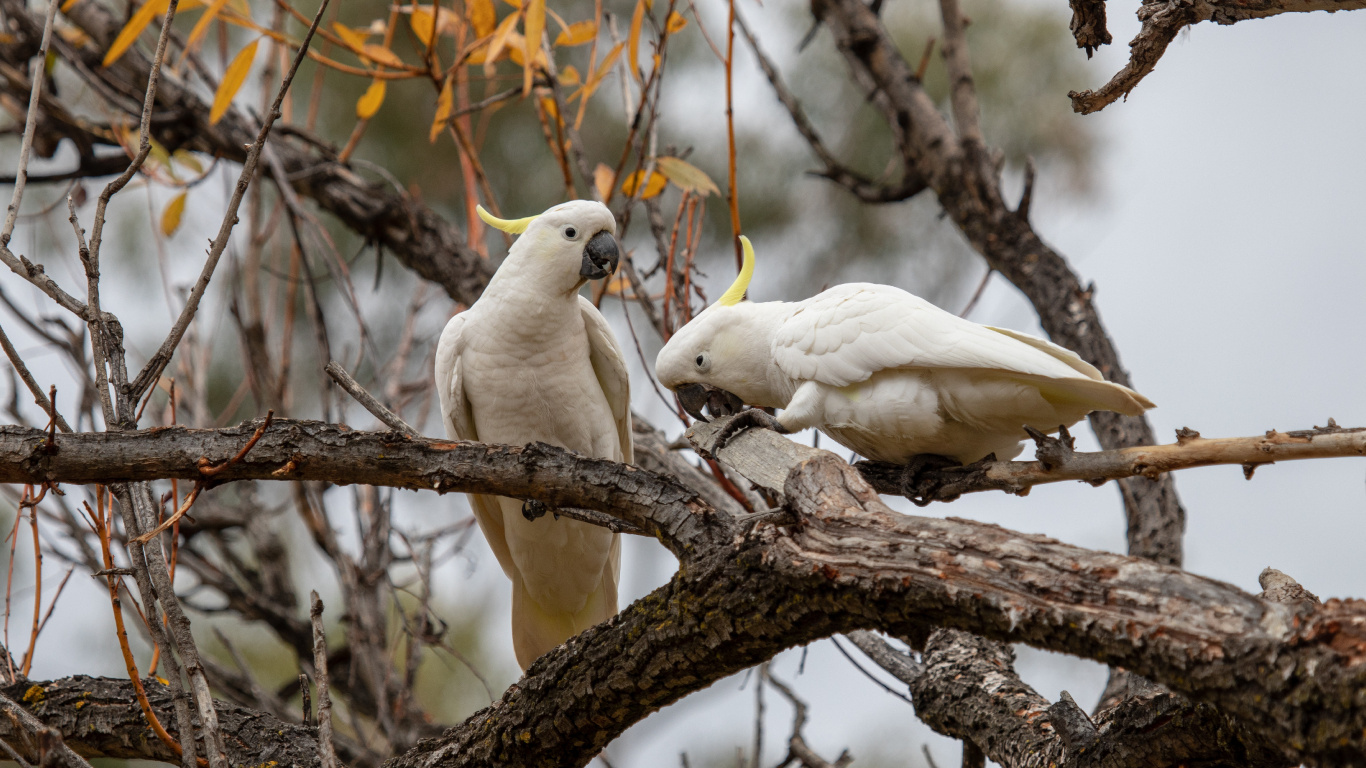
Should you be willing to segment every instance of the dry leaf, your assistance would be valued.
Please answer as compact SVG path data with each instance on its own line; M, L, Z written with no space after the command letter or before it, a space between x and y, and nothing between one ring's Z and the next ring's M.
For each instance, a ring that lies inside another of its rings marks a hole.
M369 119L377 112L384 100L386 89L385 81L377 78L373 80L371 84L356 104L356 113L358 118L364 120Z
M376 63L396 68L402 68L404 63L398 56L388 49L380 45L374 44L368 44L363 46L363 51L365 55Z
M169 5L169 0L150 0L140 7L119 33L110 47L103 60L103 66L108 67L119 59L129 46L133 44L141 33L157 15L164 15Z
M360 54L367 43L369 35L366 31L359 31L348 27L338 22L333 22L332 27L333 31L353 53Z
M720 194L719 188L704 171L681 159L674 157L657 157L656 166L659 172L681 189L687 192L697 193L703 196L710 194Z
M210 115L210 124L216 124L226 112L236 94L243 84L250 70L260 39L259 37L245 47L235 56L226 69L215 95Z
M633 14L628 42L628 51L627 66L632 76L639 82L641 78L638 66L638 57L639 39L641 34L643 19L646 8L646 0L638 0Z
M599 196L599 200L606 200L610 194L615 181L615 174L613 170L604 163L599 163L594 170L594 184Z
M596 22L591 19L575 22L559 33L554 42L555 46L562 46L571 47L589 43L596 37L598 29Z
M214 0L196 22L186 42L186 49L193 49L198 42L206 33L209 25L222 9L228 0Z
M504 19L499 25L494 33L484 57L484 68L486 75L490 76L494 75L494 64L504 52L509 40L510 35L515 34L513 30L520 16L520 12L515 12Z
M585 100L591 97L606 76L611 70L616 60L621 53L625 44L619 42L608 52L583 88L583 96Z
M431 41L435 25L433 14L429 11L418 7L414 7L409 19L411 29L419 41L425 46Z
M567 65L560 70L558 79L561 86L570 87L580 84L581 79L578 70L572 65Z
M677 12L670 12L666 24L666 29L669 34L674 34L685 28L688 23L687 19Z
M438 98L436 112L429 133L429 142L434 143L446 124L451 114L453 103L453 82L452 77L448 76L444 83Z
M661 173L651 172L644 185L643 191L640 195L640 199L644 200L652 198L662 192L667 184L667 180ZM622 184L622 192L629 197L635 195L636 189L644 175L644 169L633 172Z
M529 0L525 7L525 18L524 25L525 33L523 75L523 95L529 95L533 79L537 54L540 50L546 19L546 0Z
M492 33L497 25L496 13L491 0L467 0L467 14L470 25L474 30L477 38L482 38Z
M197 174L204 174L204 168L202 164L194 154L184 149L177 149L171 154L172 159L181 165L192 170Z
M182 191L168 203L162 213L160 225L162 234L169 237L179 228L186 203L187 191Z

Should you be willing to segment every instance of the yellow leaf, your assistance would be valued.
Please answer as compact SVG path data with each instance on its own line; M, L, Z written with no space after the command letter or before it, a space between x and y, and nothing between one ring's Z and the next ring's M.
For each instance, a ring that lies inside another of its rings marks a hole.
M521 9L523 7L523 3L519 0L502 0L507 4L512 7L517 9Z
M248 18L251 16L251 9L250 0L229 0L231 8L239 15Z
M186 42L186 49L193 49L206 32L209 25L222 9L228 0L214 0L196 22Z
M187 191L183 191L170 201L163 211L160 224L163 235L169 237L179 228L186 203Z
M494 71L494 64L504 52L505 48L508 44L509 36L515 34L513 30L520 16L520 12L515 12L504 19L494 32L484 58L484 67L486 75L492 76Z
M569 47L581 45L590 42L596 37L598 29L595 21L591 19L575 22L557 36L554 43L557 46L564 46Z
M373 80L371 84L358 101L356 107L357 118L364 120L368 119L376 113L384 100L386 89L385 81L377 78Z
M643 19L646 8L646 0L638 0L633 14L628 42L628 52L627 65L631 74L637 81L641 80L638 65L638 51Z
M363 51L366 56L377 63L392 67L399 68L403 67L404 63L398 56L388 49L380 45L372 44L363 45Z
M605 291L608 295L617 296L624 295L631 286L629 279L624 274L620 274L608 281Z
M433 14L429 11L414 7L409 20L411 28L419 41L425 46L431 41L435 25Z
M540 104L547 116L563 125L563 121L559 117L558 109L553 98L546 97L541 99Z
M57 34L71 46L78 49L83 47L92 40L91 36L84 31L76 27L62 27L57 30Z
M491 0L467 0L467 16L470 24L474 29L477 38L483 38L493 32L497 23L495 10Z
M79 1L77 0L65 0L60 8L61 12L65 14ZM11 40L3 39L10 36L8 35L0 34L0 42L8 43Z
M599 200L606 200L614 184L615 176L614 171L604 163L599 163L594 170L594 184L599 196Z
M645 182L643 191L640 196L641 200L649 199L661 193L667 184L667 180L662 174L652 171ZM629 197L635 195L644 173L643 169L633 172L622 184L621 191Z
M581 80L580 75L576 68L571 65L567 65L560 70L558 81L562 86L571 87L579 84Z
M669 34L674 34L682 30L688 23L687 19L677 12L670 12L666 24L666 29Z
M582 98L586 99L590 98L599 86L607 74L609 74L616 60L626 44L618 42L607 54L584 86Z
M443 85L437 101L436 112L429 133L429 142L434 143L441 132L444 128L452 110L453 102L453 79L448 76Z
M529 0L525 7L525 37L523 85L523 96L530 94L537 54L540 50L546 19L546 5L545 0Z
M656 166L659 172L681 189L688 192L698 193L704 197L709 194L720 194L720 190L705 172L693 165L681 159L674 157L657 157Z
M169 0L150 0L141 6L119 33L110 47L103 61L103 66L108 67L120 58L127 48L133 44L141 33L157 15L164 15L169 5Z
M366 46L369 35L365 32L354 30L337 22L333 22L332 27L333 31L341 38L345 45L355 53L360 54Z
M216 124L227 111L233 99L243 84L250 70L260 39L260 37L246 46L235 56L226 69L215 95L210 116L210 124Z

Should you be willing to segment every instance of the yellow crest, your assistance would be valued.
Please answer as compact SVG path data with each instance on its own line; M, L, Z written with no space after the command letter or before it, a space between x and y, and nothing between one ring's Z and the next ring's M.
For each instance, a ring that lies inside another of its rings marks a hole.
M520 234L524 232L533 220L538 217L533 216L515 220L506 220L495 217L480 205L476 205L476 212L485 223L492 227L511 234Z
M750 241L746 236L740 235L743 252L742 269L734 282L718 300L717 303L726 306L732 306L738 304L744 299L748 286L752 280L755 264L754 250Z

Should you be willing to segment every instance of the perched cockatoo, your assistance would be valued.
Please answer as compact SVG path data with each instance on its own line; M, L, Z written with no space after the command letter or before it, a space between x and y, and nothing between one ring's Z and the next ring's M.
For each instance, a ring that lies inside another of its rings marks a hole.
M480 218L497 229L520 235L479 299L470 308L450 319L441 335L435 359L435 374L443 421L451 438L516 445L539 441L593 457L629 463L633 460L627 367L621 348L603 315L577 291L586 282L615 272L619 259L613 214L601 203L579 200L558 205L537 216L511 221L497 219L479 207ZM598 526L543 513L545 509L509 498L470 494L469 499L479 525L513 587L512 630L515 655L522 668L573 635L616 614L620 556L619 535Z
M1100 372L1067 349L1025 333L981 325L953 315L905 291L885 285L854 283L836 286L804 301L755 303L743 299L754 270L753 246L743 236L744 260L740 275L724 295L671 337L656 359L658 381L676 392L685 409L700 419L704 404L714 413L737 410L739 404L782 409L776 420L761 411L747 411L749 423L791 433L811 426L868 459L904 464L918 455L933 454L968 464L993 454L1002 461L1019 455L1027 426L1048 434L1080 420L1093 410L1109 410L1136 416L1154 404L1134 390L1104 380Z

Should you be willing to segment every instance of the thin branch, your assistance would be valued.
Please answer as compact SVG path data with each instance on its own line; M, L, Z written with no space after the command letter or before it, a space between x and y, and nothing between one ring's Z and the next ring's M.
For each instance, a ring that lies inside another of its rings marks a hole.
M324 369L331 378L368 411L383 423L397 431L410 436L420 436L419 432L404 421L376 399L367 391L337 362L333 360L328 362Z
M16 372L17 371L32 395L36 404L55 421L56 425L65 433L71 433L73 430L63 417L55 410L55 406L43 391L41 387L28 369L0 325L0 346Z
M38 53L30 63L32 86L11 201L8 207L4 226L0 233L0 247L8 247L18 217L27 181L27 172L36 126L45 75L46 60L53 25L59 0L50 0Z
M327 645L322 623L323 604L317 592L313 590L310 595L311 603L310 614L313 636L313 658L318 706L317 711L318 744L319 768L337 768L338 764L332 738L331 701L327 664Z

